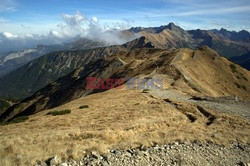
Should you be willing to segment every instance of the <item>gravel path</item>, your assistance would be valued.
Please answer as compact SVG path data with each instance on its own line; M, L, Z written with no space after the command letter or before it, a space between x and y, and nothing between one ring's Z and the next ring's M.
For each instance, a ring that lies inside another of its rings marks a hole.
M226 113L230 113L238 115L244 118L249 121L250 121L250 102L241 100L235 101L235 99L231 97L225 97L221 98L206 98L201 101L194 101L199 105L201 105L208 108Z
M211 97L201 97L203 98L197 97L189 96L179 92L175 90L149 90L148 93L159 98L166 99L174 99L178 101L189 102L191 102L204 107L219 111L225 113L229 113L238 115L244 118L249 121L250 121L250 101L239 100L238 98L236 101L235 97L217 97L219 98Z
M243 145L234 143L226 147L221 146L213 144L187 143L179 143L177 142L173 144L169 144L161 146L156 145L156 146L148 148L142 147L134 149L125 150L110 150L110 153L103 155L98 154L97 152L93 152L89 155L82 159L77 161L75 160L65 161L57 165L65 166L69 166L98 165L106 166L110 165L117 166L146 166L150 165L159 166L171 165L175 166L180 165L194 165L201 166L208 165L214 166L218 165L232 166L236 165L249 166L250 164L250 145ZM55 158L47 162L50 163L51 161L55 163ZM53 163L50 164L53 165Z

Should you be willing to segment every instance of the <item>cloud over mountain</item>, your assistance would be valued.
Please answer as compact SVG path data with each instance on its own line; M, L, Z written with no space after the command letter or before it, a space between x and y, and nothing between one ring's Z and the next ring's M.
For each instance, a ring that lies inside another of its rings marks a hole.
M104 42L108 45L117 44L122 44L126 42L135 38L136 37L127 38L120 33L120 30L127 28L122 24L115 24L115 27L105 26L100 24L97 17L89 18L79 12L72 15L66 14L62 14L62 18L63 22L57 25L57 27L53 28L50 32L38 35L39 34L27 34L21 35L13 34L9 32L0 32L0 45L1 51L7 51L20 49L34 46L40 44L59 44L70 41L77 38L86 38L99 41Z

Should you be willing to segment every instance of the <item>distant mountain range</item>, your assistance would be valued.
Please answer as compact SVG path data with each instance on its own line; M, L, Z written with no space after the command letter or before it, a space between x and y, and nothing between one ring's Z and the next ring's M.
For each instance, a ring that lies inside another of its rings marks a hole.
M249 33L246 31L234 32L226 31L225 29L217 30L196 30L186 31L172 23L165 26L148 28L137 27L121 32L127 35L135 34L140 37L121 46L104 47L105 43L83 39L78 40L60 47L54 46L39 46L34 49L30 49L16 53L10 54L1 58L2 66L10 66L8 70L13 70L12 72L1 77L0 78L0 97L17 97L22 99L30 96L40 89L75 70L80 67L84 68L87 64L114 54L118 56L117 52L132 50L139 48L173 50L180 48L186 48L197 49L204 45L206 45L216 51L221 55L239 64L248 69L250 69L250 60L249 56L250 50ZM41 56L44 53L41 52L52 52L47 55ZM61 51L53 52L50 51L64 49ZM18 69L14 70L16 66Z
M232 60L250 71L250 63L249 58L246 58L250 51L250 33L243 30L239 32L231 31L227 31L226 29L216 30L201 30L199 29L186 31L180 27L175 25L174 23L167 24L169 25L158 27L144 28L140 27L134 28L129 29L128 31L139 34L145 37L155 48L168 49L188 48L195 49L201 47L202 45L206 45L215 50L221 55Z
M6 53L1 56L0 59L0 76L4 75L11 72L20 67L28 62L40 57L40 56L45 55L53 51L68 49L63 45L39 45L34 48L27 49L15 52Z
M233 31L229 31L223 28L222 28L219 30L214 29L210 31L212 32L213 32L213 33L218 35L228 40L237 41L248 42L249 44L250 40L250 33L248 31L242 30L238 32Z
M73 42L56 45L39 45L34 48L26 49L19 51L6 53L1 56L0 57L0 77L12 71L35 59L52 52L65 50L80 50L94 48L105 46L105 43L96 41L92 41L87 39L79 39Z
M147 28L139 27L134 27L128 30L121 32L121 37L125 39L127 35L127 41L131 41L131 34L135 34L138 36L143 36L151 43L153 47L158 48L166 49L181 48L189 48L193 49L201 47L202 45L206 45L215 50L221 55L232 60L250 71L250 61L248 57L250 48L250 32L243 30L239 32L231 31L225 29L215 30L217 29L209 30L199 30L201 29L186 31L173 23L169 23L168 25L157 27L151 27ZM38 45L37 47L10 53L6 53L0 57L0 76L4 75L33 60L41 56L49 53L54 51L65 50L77 50L93 48L108 46L108 45L102 42L85 39L82 38L72 42L59 45Z

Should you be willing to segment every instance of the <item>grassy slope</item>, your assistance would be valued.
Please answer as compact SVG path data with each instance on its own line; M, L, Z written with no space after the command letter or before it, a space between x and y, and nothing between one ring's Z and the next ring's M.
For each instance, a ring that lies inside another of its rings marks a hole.
M99 54L98 53L102 54L103 48L94 50L72 51L66 51L54 52L47 55L41 57L23 66L2 78L0 80L0 96L5 97L12 97L25 98L31 95L48 84L68 74L77 68L83 66L87 63L98 58ZM92 53L95 52L95 54Z
M138 90L117 90L113 89L105 92L92 95L71 102L52 110L72 109L71 114L60 116L48 116L47 114L51 109L31 116L29 120L23 123L4 126L0 127L0 157L3 161L24 164L26 161L34 163L36 159L46 159L55 155L66 158L70 156L74 158L82 157L86 152L94 150L104 152L111 148L121 148L136 147L142 145L150 146L155 143L162 144L177 141L189 141L198 140L204 142L208 141L220 144L226 144L230 141L238 141L244 143L250 143L250 124L239 117L233 115L229 115L210 110L206 110L216 117L216 121L208 127L206 124L208 119L200 113L194 105L187 103L178 103L179 108L175 108L172 104L164 102L163 100L150 97ZM196 116L197 120L192 123L185 113L188 113ZM89 109L78 109L83 104L89 105ZM16 160L16 155L22 155L21 159Z
M184 102L177 103L176 108L172 102L165 102L161 99L146 95L140 90L117 90L113 89L105 92L91 95L84 98L81 98L55 108L53 110L61 110L70 109L72 113L62 116L48 116L47 113L52 110L46 110L33 115L25 123L15 124L0 127L0 157L2 161L27 162L33 162L37 159L46 159L55 155L62 157L71 157L75 158L82 157L85 151L90 151L94 150L105 152L111 148L123 148L139 146L142 144L147 146L157 143L166 143L178 140L183 141L190 141L197 140L205 142L212 142L220 144L226 144L232 141L236 141L244 143L250 143L250 126L249 122L237 116L218 112L210 109L206 109L207 114L203 112L195 105L190 103ZM249 88L249 82L243 79L239 80L236 76L241 73L249 79L249 72L236 65L237 73L233 72L229 61L220 57L214 52L206 47L195 51L188 49L177 50L173 52L157 50L134 50L120 57L121 61L127 62L115 72L119 75L124 75L124 71L127 76L135 75L148 76L155 72L165 76L166 82L165 89L175 89L186 94L193 95L208 95L212 96L231 95L239 95L243 98L249 99L249 89L238 89L234 83L244 84ZM208 115L217 119L211 124L207 125L210 118L205 116ZM196 116L196 122L191 121L190 115ZM88 109L78 109L83 105L89 105ZM22 158L17 161L15 156L22 155ZM159 69L156 64L160 65Z

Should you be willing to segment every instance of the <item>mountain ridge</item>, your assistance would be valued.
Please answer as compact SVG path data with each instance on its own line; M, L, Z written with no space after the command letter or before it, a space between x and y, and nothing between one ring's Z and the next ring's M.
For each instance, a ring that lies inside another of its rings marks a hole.
M206 45L215 50L221 55L226 57L248 69L250 67L248 63L249 59L249 50L250 46L246 43L239 42L227 40L221 36L217 35L210 31L204 30L199 30L184 31L181 27L177 26L173 23L171 23L165 26L149 28L132 28L129 30L123 32L123 35L127 34L129 37L131 33L135 33L139 36L142 36L134 40L126 43L121 46L113 46L113 48L133 49L138 48L149 48L168 49L172 50L184 47L187 48L196 49L202 46L202 45ZM69 53L66 51L62 51L61 55L57 55L58 52L51 53L49 56L53 57L58 56L57 60L61 65L63 69L61 73L55 68L53 69L47 65L44 66L43 64L52 64L50 60L48 59L41 62L36 59L30 62L35 66L36 73L27 70L29 64L27 64L1 78L0 83L1 90L0 91L0 96L5 97L14 97L25 98L35 93L36 91L50 83L67 74L75 69L80 66L78 65L67 68L67 63L72 60L72 56L65 56ZM99 45L103 44L96 41L88 41L84 39L77 41L72 45L76 45L74 49L82 49L88 47L88 50L93 49ZM63 61L60 61L60 56L62 56ZM51 74L50 70L55 74ZM43 56L48 58L48 55ZM20 76L25 76L24 79ZM93 46L94 48L90 47Z
M206 45L215 50L221 55L232 60L240 65L244 59L244 55L248 54L250 51L250 45L248 41L250 40L250 33L243 30L239 32L229 31L225 29L218 30L212 29L214 30L203 30L199 29L195 30L185 30L178 26L173 23L169 23L168 25L158 27L154 27L142 28L144 27L130 28L128 31L139 34L147 39L155 48L168 49L188 48L195 49L201 47L202 45ZM244 65L243 67L245 67L249 70L249 66ZM241 57L239 58L231 58L233 57Z
M126 50L127 49L119 50L90 63L83 67L75 70L69 74L50 84L38 91L32 96L24 100L18 104L11 107L6 111L0 115L1 122L5 122L19 116L27 116L45 109L49 109L71 101L87 95L93 93L99 92L104 90L90 90L86 89L87 82L85 77L96 77L105 80L109 78L116 78L147 77L151 77L157 74L163 74L168 77L167 86L181 91L193 95L224 96L237 96L246 99L250 99L249 87L250 73L246 70L221 57L213 50L205 46L204 46L199 49L195 50L188 49L166 50L150 48Z
M70 50L75 51L79 50L97 48L106 46L106 44L102 42L82 38L76 40L72 42L55 45L38 45L35 47L22 50L15 52L6 53L2 56L0 58L0 77L12 72L13 71L32 61L42 56L53 52L60 51L65 51Z
M185 30L171 22L167 25L163 25L158 27L133 27L127 30L121 31L121 38L126 39L128 42L131 41L133 34L140 36L145 36L151 43L155 47L164 49L183 48L187 47L193 49L201 47L203 45L207 45L214 49L222 55L229 58L234 57L241 56L249 53L250 47L250 34L247 30L242 30L238 32L234 31L229 31L223 28L219 30L215 29L209 30ZM95 40L97 41L90 40L81 38L83 39L77 39L73 42L65 43L61 45L49 45L47 46L43 45L39 45L34 48L30 48L28 49L10 53L0 58L0 76L8 73L14 70L28 62L41 56L54 51L63 50L75 50L88 49L101 47L108 46L101 41ZM5 56L9 57L14 54L22 54L26 56L10 59L6 63ZM245 57L241 57L239 61L235 61L236 63L241 64ZM34 53L24 53L32 49ZM244 65L248 70L250 69L248 65ZM202 31L203 35L199 35L200 31ZM238 59L240 58L232 58L232 60Z

